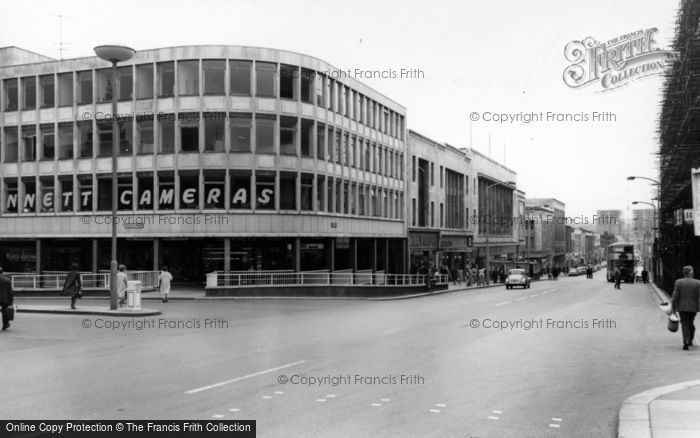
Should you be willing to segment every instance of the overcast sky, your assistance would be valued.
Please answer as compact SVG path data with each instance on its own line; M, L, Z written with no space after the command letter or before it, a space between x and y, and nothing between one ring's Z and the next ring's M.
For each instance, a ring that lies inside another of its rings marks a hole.
M407 127L434 139L462 147L469 145L516 170L518 185L530 197L554 197L565 203L567 216L593 215L597 209L629 210L631 201L649 201L655 192L645 181L626 182L626 175L641 175L659 179L653 154L658 150L657 130L663 77L651 76L609 93L595 93L599 88L569 89L562 80L563 71L570 63L564 57L564 47L571 41L591 37L603 42L641 29L658 28L655 38L658 48L670 48L678 4L677 0L595 0L586 2L557 0L431 1L227 1L27 1L4 3L0 17L0 46L13 45L58 58L59 14L63 16L63 40L66 46L65 58L93 56L92 47L108 43L126 44L137 50L180 45L216 44L262 46L304 53L324 60L340 69L383 70L419 69L424 78L362 79L367 84L408 108ZM484 112L590 114L594 111L614 113L614 122L581 122L499 123L483 121ZM470 124L470 113L477 112L481 119Z

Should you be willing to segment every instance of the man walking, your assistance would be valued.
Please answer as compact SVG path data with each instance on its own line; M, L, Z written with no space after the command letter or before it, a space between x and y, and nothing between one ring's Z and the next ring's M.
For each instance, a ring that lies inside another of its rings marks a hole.
M693 343L695 331L694 320L699 307L700 281L693 278L693 266L684 266L683 271L684 278L676 280L674 286L673 294L671 298L672 312L679 312L683 338L683 350L687 350Z
M126 265L119 265L119 271L117 274L117 294L119 299L119 303L120 307L126 303L127 299L127 295L128 277L126 271Z
M617 289L621 289L620 285L621 283L622 275L621 271L619 267L615 267L615 268L613 276L615 284L614 287Z
M8 308L12 306L14 297L13 295L12 284L11 280L9 276L3 274L3 269L4 268L0 267L0 305L2 316L2 330L5 330L10 327L10 323L8 317Z
M172 274L168 272L168 266L164 266L158 278L158 287L162 298L162 302L167 303L168 301L168 297L170 290L171 286L171 282L173 279Z
M71 309L76 309L75 304L77 299L82 297L81 292L82 287L80 274L79 270L79 266L76 262L71 265L71 271L67 274L66 279L63 286L62 295L69 295L71 298Z

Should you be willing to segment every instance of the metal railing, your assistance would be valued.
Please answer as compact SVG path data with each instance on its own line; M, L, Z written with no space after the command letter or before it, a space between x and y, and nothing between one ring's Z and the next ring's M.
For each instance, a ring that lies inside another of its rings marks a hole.
M300 272L288 271L232 271L228 273L218 271L207 274L207 288L277 286L277 287L292 286L384 286L388 287L403 286L422 286L426 285L427 276L419 274L388 274L383 271L373 272L369 270L354 272L347 270L333 272L325 271L304 271ZM448 275L431 276L431 284L440 285L448 283Z
M12 282L13 291L58 291L62 290L68 272L54 271L47 274L16 274L10 275ZM97 273L80 273L81 283L83 289L88 289L109 290L110 286L110 272L104 272ZM141 290L155 289L157 287L159 271L133 271L127 273L128 280L136 280L141 281Z

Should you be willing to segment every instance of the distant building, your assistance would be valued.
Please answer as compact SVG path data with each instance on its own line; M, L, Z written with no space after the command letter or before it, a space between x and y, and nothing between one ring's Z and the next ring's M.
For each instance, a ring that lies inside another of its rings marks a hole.
M602 236L606 234L613 236L619 240L623 240L624 230L624 218L622 210L598 210L594 218L595 230L596 233Z
M547 228L551 234L551 245L549 248L551 255L551 267L558 266L563 266L566 262L565 258L566 254L566 230L567 220L565 212L565 204L557 199L551 198L532 198L526 200L526 207L545 207L551 209L551 214L547 219L551 227Z

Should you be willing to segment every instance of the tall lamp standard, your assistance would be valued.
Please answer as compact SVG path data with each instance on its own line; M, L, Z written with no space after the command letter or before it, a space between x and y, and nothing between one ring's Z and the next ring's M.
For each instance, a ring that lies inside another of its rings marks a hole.
M654 224L658 226L657 216L657 209L656 205L648 202L640 201L633 201L631 205L636 205L641 204L650 205L653 209L654 220ZM654 267L654 282L658 284L658 274L657 270L658 266L658 254L655 254L653 259ZM653 228L657 237L655 239L658 246L658 227L657 228Z
M489 285L490 265L490 256L489 235L490 234L486 233L485 238L486 238L485 242L486 246L486 272L485 279L486 285ZM508 186L513 186L517 183L512 181L508 181L506 182L499 182L493 183L486 187L485 192L485 196L486 200L484 201L488 202L489 194L489 190L495 186L501 185Z
M116 310L118 306L117 301L117 222L118 198L117 161L119 136L118 132L117 111L117 85L118 78L117 63L127 61L133 57L135 50L129 47L114 45L103 45L93 48L97 57L112 63L112 213L111 217L112 221L111 246L110 279L110 310Z
M656 231L654 234L654 269L653 267L654 275L654 282L659 285L661 278L661 269L659 265L660 261L659 256L659 246L660 230L661 218L656 215L656 206L651 205L655 208L655 219ZM660 193L660 181L651 178L640 176L628 176L627 180L643 179L648 181L655 185L657 193L656 200L658 204L658 212L660 213L661 202Z

